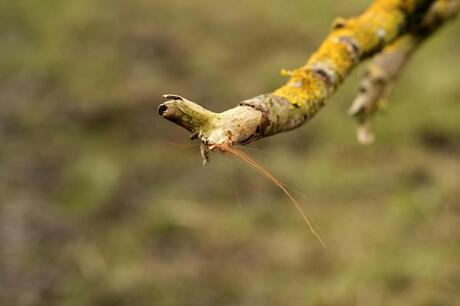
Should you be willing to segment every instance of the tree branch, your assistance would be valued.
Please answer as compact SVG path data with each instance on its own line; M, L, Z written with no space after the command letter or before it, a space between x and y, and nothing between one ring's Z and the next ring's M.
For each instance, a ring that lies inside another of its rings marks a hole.
M369 144L373 142L374 138L371 127L371 120L380 109L385 106L386 100L391 93L395 82L410 58L420 45L423 42L434 32L440 28L445 22L453 18L457 15L460 8L460 2L456 0L438 0L432 4L429 10L420 23L414 27L410 32L398 38L395 42L384 48L382 52L374 56L360 82L359 92L349 110L349 114L355 117L358 123L357 132L357 138L360 143Z
M434 0L377 0L360 16L348 19L339 18L334 21L331 32L317 51L313 54L305 65L292 71L281 71L291 77L286 84L272 93L264 94L242 102L236 107L221 113L211 112L186 99L176 95L165 95L165 99L172 99L159 106L158 111L164 118L176 123L191 132L191 137L200 139L204 145L203 155L206 156L207 148L215 148L217 144L230 146L236 143L244 144L265 137L296 128L312 118L323 106L327 98L333 94L338 87L356 65L366 58L381 51L385 47L410 30L410 25L415 22L419 22L420 16L424 16Z

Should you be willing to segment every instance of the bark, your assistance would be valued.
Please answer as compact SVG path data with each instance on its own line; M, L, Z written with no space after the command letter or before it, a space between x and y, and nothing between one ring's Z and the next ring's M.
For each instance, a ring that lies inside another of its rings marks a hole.
M441 24L445 19L426 17L434 4L445 7L447 11L459 9L445 3L458 3L458 0L375 0L371 6L360 16L348 19L338 18L334 21L329 35L304 66L290 71L282 72L291 77L286 84L271 93L261 95L242 102L236 107L221 113L210 112L195 103L177 95L167 95L163 97L170 100L160 105L158 111L161 116L191 131L191 138L199 138L203 144L203 157L209 148L215 148L217 144L230 146L236 143L245 144L255 140L299 127L314 116L324 105L327 98L332 95L354 67L367 58L377 53L417 28L424 29L422 24ZM364 114L359 106L352 114ZM419 32L427 36L431 32L419 30Z
M372 59L360 83L359 92L349 110L349 114L355 117L358 123L357 132L357 137L359 142L365 144L369 144L373 142L374 138L371 127L371 121L379 109L385 108L387 99L391 93L397 79L415 51L419 49L420 44L430 37L432 33L436 31L448 20L456 16L460 7L460 1L436 1L430 8L420 24L412 29L409 33L403 35L393 43L386 47Z

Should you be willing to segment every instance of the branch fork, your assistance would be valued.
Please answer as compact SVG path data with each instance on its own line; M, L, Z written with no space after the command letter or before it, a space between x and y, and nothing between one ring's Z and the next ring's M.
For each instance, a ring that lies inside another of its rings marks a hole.
M389 95L395 80L411 55L423 41L448 20L452 19L459 11L460 0L377 0L360 16L348 19L340 18L336 19L329 35L304 66L290 71L283 70L282 73L290 77L286 84L273 92L255 97L240 103L235 107L220 113L210 111L187 99L175 94L168 94L163 96L167 101L159 105L158 112L162 117L181 126L189 131L191 139L199 139L202 143L201 152L205 164L208 160L209 151L236 144L246 144L258 139L297 128L309 120L324 106L327 99L331 96L354 67L365 59L375 55L360 85L360 90L349 111L349 115L355 117L358 123L357 136L360 143L371 143L374 139L371 129L371 119L381 107L381 101Z

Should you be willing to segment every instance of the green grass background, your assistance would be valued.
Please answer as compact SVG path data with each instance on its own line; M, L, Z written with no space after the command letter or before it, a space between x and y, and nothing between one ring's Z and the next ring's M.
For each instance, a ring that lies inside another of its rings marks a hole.
M162 93L178 93L216 112L228 109L242 100L274 89L287 80L278 71L301 66L326 36L334 17L359 15L371 1L306 1L256 0L247 1L173 0L69 0L15 1L0 1L0 253L0 305L59 305L64 306L103 305L170 306L367 305L460 305L460 22L455 20L430 39L411 61L389 101L388 110L375 121L376 144L362 147L355 141L354 121L345 114L354 96L363 66L354 72L327 105L307 126L254 143L248 147L269 153L250 151L251 155L284 182L305 195L296 194L302 206L311 215L328 247L324 250L307 229L285 194L248 166L226 155L212 154L210 166L202 168L198 147L182 148L169 143L189 144L187 132L156 115Z

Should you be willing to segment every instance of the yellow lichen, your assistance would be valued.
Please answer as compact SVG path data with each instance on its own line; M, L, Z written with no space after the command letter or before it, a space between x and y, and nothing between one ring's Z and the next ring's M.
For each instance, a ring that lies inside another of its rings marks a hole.
M376 0L365 13L358 17L346 20L342 19L334 23L332 32L324 42L303 67L290 71L283 70L282 74L292 76L286 84L272 93L275 95L283 97L290 101L293 105L305 107L307 112L318 109L317 104L322 104L325 99L347 75L362 55L372 54L395 39L399 34L400 29L404 27L405 19L404 12L413 12L417 6L414 0ZM324 70L321 72L328 75L322 77L313 71L316 69Z
M284 97L294 105L301 106L305 104L309 101L311 102L316 101L326 94L326 89L323 82L316 76L311 72L301 68L293 71L292 74L293 75L287 84L276 90L273 94L277 96Z

